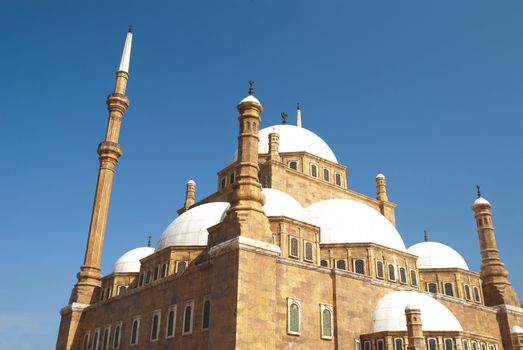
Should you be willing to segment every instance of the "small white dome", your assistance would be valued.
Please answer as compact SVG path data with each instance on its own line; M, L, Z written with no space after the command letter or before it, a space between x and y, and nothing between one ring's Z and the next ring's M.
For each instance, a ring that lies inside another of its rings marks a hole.
M426 294L410 291L393 291L381 298L376 307L373 314L372 328L372 332L391 331L407 331L406 322L405 310L408 304L413 304L421 311L422 331L463 331L462 327L459 322L449 309L439 302Z
M263 208L267 216L285 216L300 221L307 222L307 215L304 209L296 199L284 192L274 189L264 188L263 191L266 200Z
M189 184L195 185L196 184L194 180L192 179L191 179L186 183Z
M460 268L465 270L469 270L467 263L459 253L450 247L444 244L436 242L420 242L408 248L407 252L418 256L417 267L421 269L426 268Z
M203 246L207 245L208 232L207 228L216 225L222 221L225 213L230 205L226 202L213 202L199 205L185 212L175 219L166 229L162 234L160 239L156 247L157 251L169 246L183 246L194 245Z
M518 325L516 325L512 327L511 332L513 334L523 334L523 328Z
M240 104L246 102L253 102L257 103L261 105L260 101L255 97L253 95L249 95L246 97L241 101L240 100Z
M140 267L141 265L140 260L148 256L154 252L154 248L150 247L140 247L131 250L122 255L116 262L113 267L112 273L136 273L140 271Z
M473 207L475 207L479 205L486 205L490 207L492 205L486 199L482 197L478 197L475 201L474 200Z
M385 178L384 174L380 173L375 177L378 178Z
M308 217L308 222L320 227L321 231L321 243L344 243L371 242L402 251L406 250L404 243L399 233L393 225L380 213L374 209L364 204L352 200L342 199L330 199L317 202L311 205L305 209Z
M259 130L259 137L258 154L265 154L269 153L268 136L271 133L275 133L279 134L279 153L294 152L307 152L335 163L338 163L337 159L330 147L318 136L312 132L306 129L292 125L284 124L286 125L275 125ZM237 150L233 157L233 162L237 160Z

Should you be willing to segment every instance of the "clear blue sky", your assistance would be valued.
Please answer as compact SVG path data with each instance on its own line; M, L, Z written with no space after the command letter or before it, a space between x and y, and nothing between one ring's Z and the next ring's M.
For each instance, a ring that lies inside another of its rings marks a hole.
M523 94L523 2L517 1L267 1L175 1L155 2L131 1L3 1L0 5L0 100L2 169L1 173L0 230L4 248L0 258L4 280L0 287L0 349L54 348L59 320L58 310L65 306L83 258L98 165L96 147L104 135L107 118L105 97L112 89L128 23L135 27L128 93L132 104L124 118L120 141L124 150L115 178L103 255L103 272L109 272L114 261L127 250L145 244L149 234L155 242L183 202L185 181L195 178L198 199L216 190L216 171L227 164L236 148L237 116L235 104L247 94L247 80L256 80L256 95L264 104L263 126L278 123L281 111L293 115L296 101L302 104L304 126L321 136L332 147L340 162L348 166L350 189L374 196L374 177L379 171L387 174L389 198L397 204L397 225L407 246L420 241L426 228L432 240L449 244L462 254L473 271L479 271L480 255L471 206L477 182L482 185L484 195L492 204L499 248L515 288L523 299L523 212L522 208Z

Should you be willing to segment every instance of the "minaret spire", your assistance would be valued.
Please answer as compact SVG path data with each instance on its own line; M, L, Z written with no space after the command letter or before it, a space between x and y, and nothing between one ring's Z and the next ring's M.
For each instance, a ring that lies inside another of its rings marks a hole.
M296 126L300 128L302 127L302 121L300 105L301 104L297 103L296 118Z
M100 263L105 232L114 172L118 160L122 154L122 150L118 142L122 117L129 105L129 98L125 95L128 77L132 37L132 32L128 31L126 38L121 63L119 69L116 73L116 83L113 93L109 94L106 101L109 113L107 129L104 141L99 144L97 151L100 163L97 183L84 261L78 276L78 281L71 296L71 302L89 304L96 298L99 287L99 283L102 277L100 273Z

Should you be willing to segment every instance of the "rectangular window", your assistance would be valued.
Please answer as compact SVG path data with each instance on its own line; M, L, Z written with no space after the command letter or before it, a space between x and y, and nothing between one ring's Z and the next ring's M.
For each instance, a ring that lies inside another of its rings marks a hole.
M176 264L176 273L181 273L185 271L186 269L187 263L184 261L177 261Z
M233 171L230 175L229 179L229 183L232 184L235 182L235 174Z
M448 282L446 283L444 283L444 293L448 296L454 296L453 285L452 283Z
M473 288L474 297L474 301L477 303L480 303L481 301L479 288L475 286Z
M469 350L469 344L467 339L463 339L462 342L462 344L463 350Z
M335 183L337 186L341 186L342 184L341 178L341 174L337 173L335 173Z
M470 286L467 284L462 285L464 286L465 295L465 299L470 301L471 299L471 295Z
M203 303L202 322L202 330L208 330L210 326L210 318L211 306L210 301L208 296L207 296L203 298Z
M325 304L321 304L320 307L321 329L321 338L324 339L332 339L333 335L333 329L332 331L333 323L333 316L332 305Z
M453 341L452 339L448 338L447 337L444 341L445 350L454 350Z
M311 164L310 167L310 173L312 177L318 177L317 170L317 166L313 164Z
M95 331L93 338L92 346L92 350L98 350L99 339L100 335L100 330L98 327Z
M384 266L382 261L376 261L376 277L382 279L384 278Z
M320 265L324 267L328 267L329 265L328 260L324 259L323 258L320 262Z
M122 322L116 323L113 337L113 349L119 349L120 345L120 341L122 325Z
M403 339L401 338L395 338L394 341L394 350L403 350Z
M346 261L342 259L336 261L336 268L344 270L346 270Z
M481 349L482 350L487 350L486 344L485 343L481 343L480 347Z
M161 274L161 278L165 278L167 275L168 268L168 264L167 263L162 265Z
M434 338L429 338L427 341L428 346L428 350L437 350L437 340Z
M140 275L139 280L139 286L141 287L144 283L144 274L143 271Z
M312 242L307 241L306 240L304 244L305 246L305 255L304 260L311 262L313 261L313 246Z
M300 303L297 299L288 298L288 326L287 333L293 335L300 335L301 318L300 311Z
M417 275L415 270L410 270L411 280L411 285L413 286L417 286L418 284L417 279Z
M405 284L407 283L407 278L406 269L403 267L399 267L399 271L400 283Z
M137 318L134 318L131 325L131 329L130 344L132 346L137 344L138 342L139 331L140 321L140 317L135 317Z
M88 331L84 336L83 349L84 350L88 350L90 334Z
M435 283L427 283L427 291L431 293L437 293L437 284Z
M396 280L395 273L395 266L392 264L388 264L388 277L390 281L394 281Z
M471 343L472 347L472 350L478 350L478 346L476 341L472 341Z
M289 168L294 169L292 170L297 170L297 161L289 161L288 164Z
M371 347L371 341L365 341L364 344L364 350L372 350Z
M157 280L159 277L159 267L157 266L154 271L154 275L153 280Z
M166 338L170 338L174 337L175 333L176 317L177 306L175 305L171 305L173 306L170 306L167 313L166 326Z
M110 339L110 332L111 330L110 325L105 328L103 336L102 350L107 350L109 349Z
M329 181L330 179L330 175L329 170L324 168L323 171L323 178L325 181Z
M147 284L151 282L152 272L150 269L148 272L147 270L146 279L145 283Z
M193 314L194 302L190 301L185 303L184 309L183 320L183 335L187 335L192 333L193 321L192 323L193 318Z
M382 339L378 339L376 343L377 349L378 350L384 350L384 340Z
M153 312L153 313L151 321L151 326L150 341L157 341L159 338L160 325L161 317L161 310L157 310Z
M224 189L226 186L226 179L224 176L222 179L221 177L220 184L221 189Z
M365 274L365 265L363 260L361 259L355 259L353 262L353 271L359 274Z
M289 237L289 255L290 257L299 258L299 243L297 238L290 236Z

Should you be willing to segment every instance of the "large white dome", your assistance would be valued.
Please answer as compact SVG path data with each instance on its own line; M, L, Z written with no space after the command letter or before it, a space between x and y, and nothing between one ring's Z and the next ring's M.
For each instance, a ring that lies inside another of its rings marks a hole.
M420 242L408 248L407 252L418 256L417 265L418 268L460 268L465 270L469 270L469 267L461 255L449 246L436 242Z
M271 133L275 133L279 134L279 153L292 152L307 152L314 155L328 160L335 163L338 163L337 159L330 147L318 136L312 132L304 128L299 127L292 125L287 124L283 125L275 125L259 130L259 138L258 153L265 154L269 152L268 139L268 135ZM233 158L234 162L237 158L237 150Z
M372 332L391 331L407 331L406 322L405 310L408 306L420 309L421 315L422 327L423 331L463 331L462 327L459 322L449 309L439 302L426 294L410 291L393 291L381 298L374 311L372 325Z
M131 250L122 255L116 262L113 267L112 272L115 273L135 273L140 271L140 267L141 265L140 260L148 256L154 252L154 248L150 247L140 247Z
M342 199L330 199L314 203L305 209L308 217L308 222L320 227L321 231L321 243L344 243L371 242L402 251L406 250L404 243L400 235L394 226L380 213L374 209L364 204L352 200Z
M284 192L274 189L264 188L263 191L266 200L263 208L267 216L284 216L301 221L307 222L307 215L304 209L298 201L291 196Z

